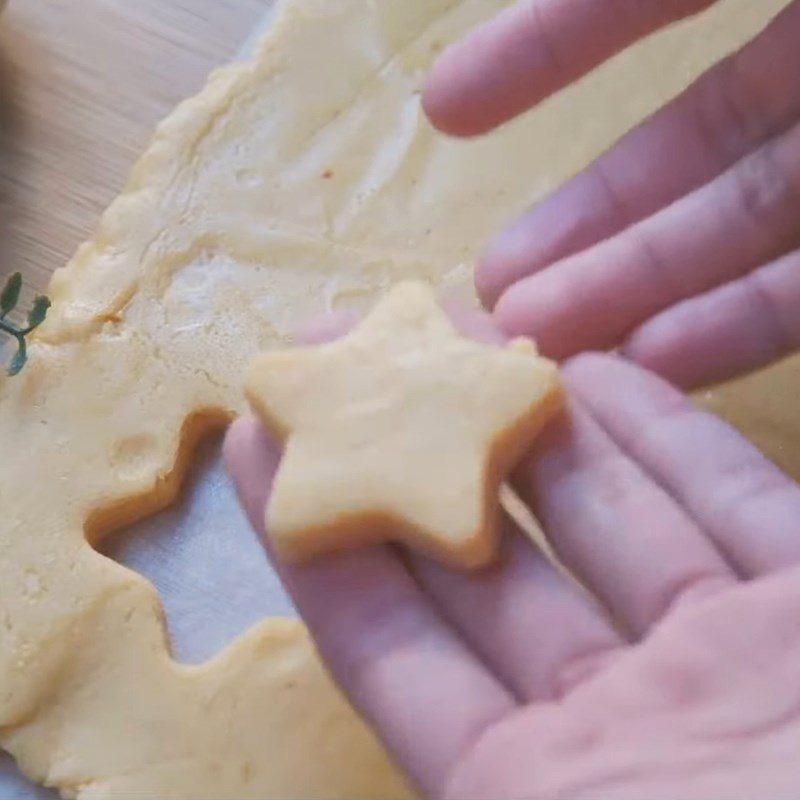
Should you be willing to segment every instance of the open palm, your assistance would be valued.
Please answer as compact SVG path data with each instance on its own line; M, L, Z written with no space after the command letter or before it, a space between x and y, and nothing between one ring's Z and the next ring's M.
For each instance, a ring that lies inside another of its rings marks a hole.
M706 800L711 797L797 797L800 793L796 743L800 738L800 559L800 489L720 420L695 409L682 395L654 376L616 357L591 355L575 358L565 369L571 400L569 418L551 428L517 477L517 489L536 511L561 562L591 591L591 596L555 567L509 522L502 559L495 567L471 576L452 572L419 557L384 546L332 556L302 568L279 565L283 578L337 680L417 785L430 797L479 798ZM232 427L225 450L249 518L258 529L280 453L256 421L244 419Z
M566 357L585 350L621 346L627 355L685 387L718 380L767 363L800 345L800 91L800 0L794 0L756 40L715 67L551 197L536 206L490 245L476 279L484 301L508 333L532 333L549 356ZM532 106L637 39L674 20L713 5L712 0L522 0L443 54L430 76L424 102L433 123L457 136L483 133Z

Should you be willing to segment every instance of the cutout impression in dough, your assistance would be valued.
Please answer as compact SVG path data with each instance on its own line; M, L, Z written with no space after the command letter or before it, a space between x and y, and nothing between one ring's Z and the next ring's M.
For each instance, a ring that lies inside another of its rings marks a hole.
M266 529L280 558L302 560L324 552L391 539L405 542L456 566L467 568L483 565L493 556L497 536L500 482L529 448L533 439L561 406L562 394L555 363L539 357L531 340L519 339L504 347L482 344L460 336L426 285L409 282L398 284L351 333L334 342L267 353L255 358L249 370L245 391L252 407L272 432L287 443L266 512Z
M29 776L79 800L335 798L393 800L409 793L380 747L327 677L300 622L270 619L256 626L207 664L185 668L171 659L158 594L142 577L96 554L87 541L171 502L199 434L244 411L240 376L256 353L283 345L300 320L332 308L365 308L397 280L415 277L469 296L473 266L490 235L586 163L705 68L755 33L787 0L721 0L705 17L649 40L533 113L484 139L458 143L436 135L423 117L418 94L425 71L442 46L503 8L503 0L293 0L283 3L255 59L217 71L200 94L180 106L160 127L121 195L106 211L95 235L54 278L48 293L55 304L20 377L0 380L0 740ZM769 392L754 378L749 395L732 388L718 406L800 475L796 364L772 370Z

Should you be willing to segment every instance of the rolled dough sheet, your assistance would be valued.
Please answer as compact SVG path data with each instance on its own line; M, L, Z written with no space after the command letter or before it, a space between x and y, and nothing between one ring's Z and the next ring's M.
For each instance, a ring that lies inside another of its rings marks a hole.
M489 235L594 157L625 130L685 86L694 75L757 31L785 0L725 0L712 12L641 45L525 118L482 141L454 142L435 135L420 112L418 92L424 72L443 45L505 5L499 0L297 0L284 5L256 59L215 73L206 89L165 120L122 195L105 214L96 235L54 279L51 292L57 304L20 378L0 381L0 439L18 456L0 467L0 621L0 740L30 776L80 798L151 796L172 797L400 796L405 791L376 746L323 677L298 623L262 622L211 661L186 667L168 657L159 598L150 582L91 551L86 542L170 502L200 432L243 410L240 375L253 352L284 343L287 332L309 315L343 307L365 307L393 281L410 275L431 280L446 293L470 296L471 266ZM200 530L193 515L209 491L215 507L229 509L218 522L208 516L191 558L175 542L165 570L159 541L142 528L123 558L157 583L168 603L180 607L179 587L253 584L253 593L230 594L240 614L222 606L207 610L210 637L177 652L185 661L202 660L225 638L212 620L229 613L228 627L248 624L250 611L283 612L285 600L278 591L264 604L270 572L257 584L252 562L257 551L225 485L213 496L213 479L204 479L180 521L168 516L164 528ZM798 475L798 362L788 362L763 377L720 390L708 400ZM218 540L235 541L213 574L208 572L209 529ZM281 665L306 681L306 691L290 694L276 680ZM176 631L192 609L170 619Z

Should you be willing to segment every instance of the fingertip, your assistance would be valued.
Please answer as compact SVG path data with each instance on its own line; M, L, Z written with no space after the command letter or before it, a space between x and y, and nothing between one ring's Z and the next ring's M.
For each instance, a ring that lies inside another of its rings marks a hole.
M236 469L242 460L246 460L256 448L264 446L271 447L272 440L259 420L254 416L247 414L236 419L229 427L226 433L223 444L223 455L226 466L230 469Z
M228 430L223 445L223 459L233 480L241 503L251 523L256 530L263 534L264 530L264 511L281 456L281 445L268 433L257 418L250 416L244 416L235 421Z
M531 303L525 282L521 282L512 286L501 294L494 307L493 315L498 326L508 337L525 336L533 336L537 333L536 326L532 323L536 316L536 305Z
M532 238L527 223L527 216L519 220L495 236L483 252L476 270L475 279L476 289L479 297L486 308L493 309L497 304L500 298L514 283L527 277L534 271L537 265L537 260L532 243Z
M426 80L422 95L422 107L431 124L442 133L457 138L471 138L487 132L491 129L491 125L486 125L480 118L480 104L474 107L464 103L459 85L461 81L458 76L459 66L458 45L454 45L444 52L434 65Z
M320 344L337 339L346 334L359 320L359 314L353 310L342 310L336 312L320 315L302 325L292 336L292 343L299 345L313 345Z
M500 329L491 315L482 309L468 306L459 302L443 302L443 308L460 334L481 343L501 346L507 343L507 337Z
M507 108L504 74L495 56L503 47L497 36L498 18L475 28L463 39L448 46L436 61L427 76L422 97L423 109L434 126L443 133L460 138L469 138L487 133L513 116L516 109Z
M564 263L554 265L517 282L502 294L494 309L494 316L501 329L510 336L528 336L536 340L541 354L560 361L583 351L612 349L617 343L616 338L608 333L610 321L615 322L619 318L617 297L608 288L597 290L593 284L598 283L580 261L568 265Z
M450 120L449 97L446 77L443 79L442 74L446 75L447 69L444 59L447 55L447 50L434 64L426 77L421 100L423 110L432 125L444 134L459 135L450 130L449 124Z
M484 134L518 116L556 89L563 81L554 69L548 48L542 45L537 14L531 14L532 2L511 3L493 18L477 26L462 39L445 50L431 69L423 95L423 106L433 124L445 133L460 137L470 137Z
M476 267L474 279L476 293L483 307L490 311L494 309L503 291L507 288L501 279L497 264L497 259L491 244L481 257Z
M225 433L222 450L224 462L228 471L232 473L238 460L238 453L245 443L250 434L250 428L254 422L254 418L250 416L242 416L234 420Z
M471 75L475 68L474 49L468 44L481 29L477 29L462 40L449 45L436 60L427 75L422 95L422 106L431 123L441 132L454 137L468 138L485 132L490 129L480 120L482 103L475 97L468 98L464 95L475 77Z

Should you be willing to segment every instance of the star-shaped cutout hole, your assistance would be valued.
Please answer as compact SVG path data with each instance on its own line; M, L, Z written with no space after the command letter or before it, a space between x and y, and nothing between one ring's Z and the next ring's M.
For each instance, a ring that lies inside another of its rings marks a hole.
M498 494L502 480L527 451L538 432L562 406L562 392L556 364L539 356L532 341L520 338L501 348L462 338L425 285L413 282L397 284L350 334L330 343L266 353L254 358L245 384L248 401L269 430L286 444L266 513L266 528L279 558L298 562L319 554L365 544L393 540L405 543L454 566L470 568L486 564L494 553L500 514Z

